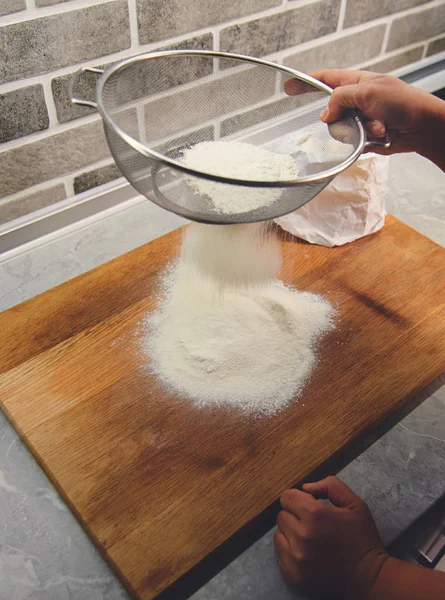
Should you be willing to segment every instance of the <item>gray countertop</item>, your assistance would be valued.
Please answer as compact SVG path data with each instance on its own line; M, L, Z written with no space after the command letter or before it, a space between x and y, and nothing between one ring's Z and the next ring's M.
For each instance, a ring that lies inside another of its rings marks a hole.
M0 600L117 600L129 597L1 412L0 415ZM445 386L438 387L439 380L431 389L439 388L431 395L427 389L424 393L425 402L342 471L339 476L369 503L385 542L389 543L445 492L443 469L445 462ZM100 218L91 218L79 227L65 230L0 259L0 309L4 310L148 241L182 224L181 218L162 211L148 202L135 202L123 209L102 214ZM388 211L437 242L445 246L445 176L430 163L414 155L392 157L390 164L390 183L387 201ZM193 596L194 600L285 599L295 598L280 580L272 547L273 532L269 532Z

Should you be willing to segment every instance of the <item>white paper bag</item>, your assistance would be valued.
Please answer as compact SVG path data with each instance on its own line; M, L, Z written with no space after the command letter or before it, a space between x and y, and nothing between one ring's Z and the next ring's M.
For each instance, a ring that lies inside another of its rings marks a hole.
M387 189L388 169L388 157L369 153L362 156L350 167L338 176L317 196L304 206L290 214L276 219L277 223L286 231L309 242L329 247L342 245L377 231L383 226L385 217L385 198Z

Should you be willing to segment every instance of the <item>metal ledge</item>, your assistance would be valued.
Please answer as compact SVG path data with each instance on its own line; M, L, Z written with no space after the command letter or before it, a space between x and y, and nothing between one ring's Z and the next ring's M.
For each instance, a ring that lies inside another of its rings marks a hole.
M0 226L0 255L66 227L82 221L92 216L136 198L141 197L128 183L122 183L112 189L104 189L98 194L91 196L91 192L86 192L55 204L4 224Z

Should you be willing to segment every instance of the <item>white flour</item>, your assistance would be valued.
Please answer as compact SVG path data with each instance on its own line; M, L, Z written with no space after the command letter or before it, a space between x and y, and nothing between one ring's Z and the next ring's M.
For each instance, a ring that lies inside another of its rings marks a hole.
M269 415L283 408L300 393L314 365L315 359L314 344L318 336L332 327L332 307L319 297L287 288L282 282L270 278L276 269L268 263L268 252L256 254L252 252L245 255L241 273L257 272L256 286L241 288L237 285L242 279L229 274L236 272L236 256L231 253L229 241L226 248L228 254L213 252L211 246L217 229L222 233L226 228L194 224L185 240L182 258L165 279L166 298L156 313L148 318L144 349L151 357L153 371L172 389L201 406L228 404L251 414ZM238 226L237 236L245 233L247 242L259 245L252 237L261 234L260 227ZM228 231L220 240L229 240L232 232ZM218 273L223 274L217 286ZM201 267L207 265L205 274Z
M236 179L241 179L253 181L265 181L294 180L297 174L297 170L294 160L290 155L274 153L248 143L230 141L201 142L184 151L182 160L186 166L209 174ZM186 177L187 183L195 192L209 197L217 213L234 214L248 212L269 205L279 199L282 193L282 188L259 188L230 185L193 177Z

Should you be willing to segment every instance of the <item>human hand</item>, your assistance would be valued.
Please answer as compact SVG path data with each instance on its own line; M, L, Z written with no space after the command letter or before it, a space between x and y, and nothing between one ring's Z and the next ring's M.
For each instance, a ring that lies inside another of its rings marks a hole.
M283 510L279 514L277 520L278 529L274 539L275 549L279 556L280 569L284 578L288 583L301 585L318 594L329 593L330 599L336 594L352 600L363 600L371 589L382 566L388 557L368 507L352 490L335 477L329 477L321 481L303 485L303 491L293 489L285 491L280 499ZM330 500L331 504L320 502L320 498Z
M314 71L310 75L334 89L328 106L320 116L323 121L329 124L338 120L345 109L359 109L366 122L367 132L373 137L382 137L387 133L391 140L391 145L388 149L374 147L371 151L382 154L389 154L415 151L434 161L439 167L444 168L445 156L440 131L445 132L445 102L424 91L408 84L391 75L382 75L363 71L335 70ZM285 92L290 95L297 95L301 93L301 82L291 79L285 82Z

